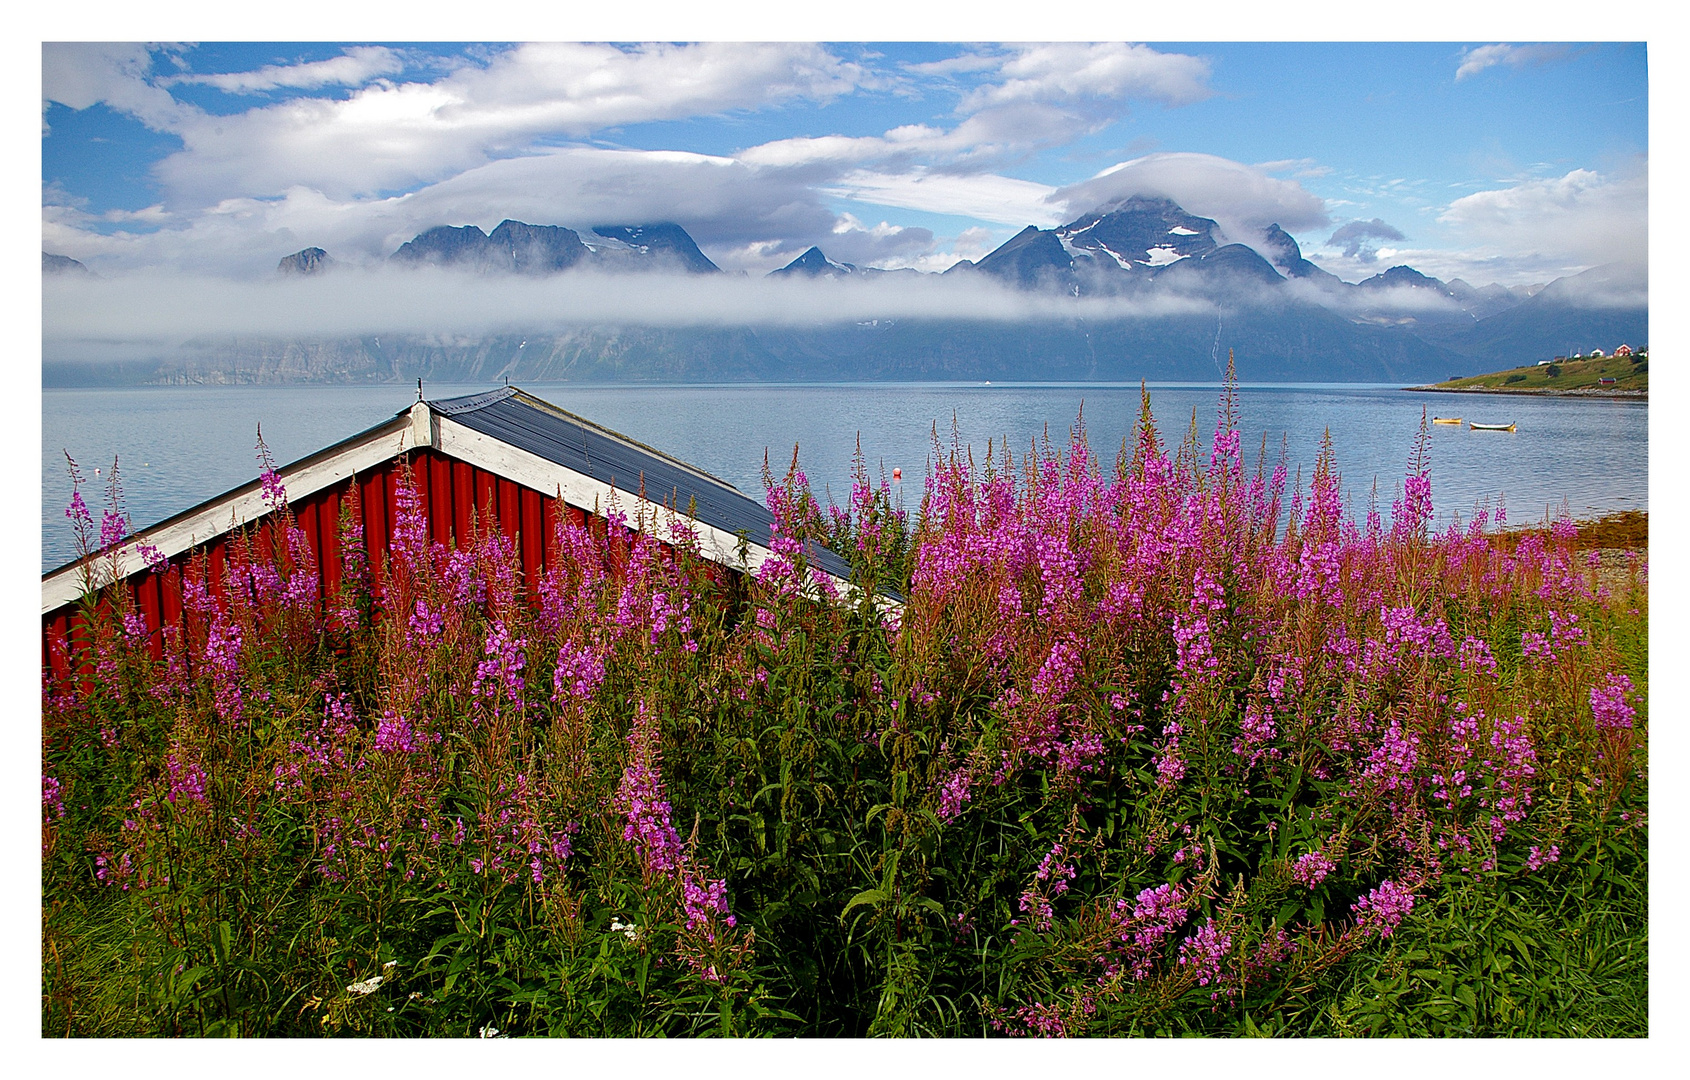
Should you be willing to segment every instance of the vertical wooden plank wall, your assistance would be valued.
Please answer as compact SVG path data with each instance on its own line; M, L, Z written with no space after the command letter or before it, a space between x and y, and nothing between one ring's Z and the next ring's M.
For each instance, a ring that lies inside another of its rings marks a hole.
M550 516L557 505L578 524L585 524L589 515L581 509L560 504L555 496L529 489L428 448L407 456L422 497L430 540L451 546L464 544L476 528L498 527L515 544L524 580L534 581L553 552ZM345 494L355 486L367 560L373 576L386 557L396 515L396 496L403 472L402 462L395 460L362 471L348 481L290 501L290 506L316 560L322 597L334 596L341 584L339 520ZM150 647L155 658L162 656L161 626L181 624L182 608L179 586L163 580L188 564L189 554L175 556L163 574L144 569L123 583L151 634ZM80 631L81 619L73 604L43 615L43 671L51 670L56 678L68 677L65 655L56 644ZM206 545L213 593L222 592L229 536L219 536Z

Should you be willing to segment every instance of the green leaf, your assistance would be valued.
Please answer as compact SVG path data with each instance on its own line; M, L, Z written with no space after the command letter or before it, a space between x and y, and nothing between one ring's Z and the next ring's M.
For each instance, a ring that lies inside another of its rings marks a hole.
M857 906L864 904L879 904L890 900L890 894L877 887L860 892L848 902L841 914L847 913Z

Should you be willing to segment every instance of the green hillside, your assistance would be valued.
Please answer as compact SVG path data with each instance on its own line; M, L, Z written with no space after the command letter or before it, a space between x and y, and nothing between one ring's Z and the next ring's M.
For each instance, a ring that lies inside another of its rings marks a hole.
M1487 374L1449 380L1434 384L1430 389L1455 390L1564 391L1585 389L1648 392L1648 365L1646 352L1630 356L1573 359L1542 365L1525 366ZM1602 378L1611 378L1616 381L1610 386L1601 385Z

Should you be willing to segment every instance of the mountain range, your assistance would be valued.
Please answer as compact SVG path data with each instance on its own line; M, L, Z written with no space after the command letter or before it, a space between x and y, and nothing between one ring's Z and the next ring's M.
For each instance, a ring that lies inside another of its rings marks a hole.
M1135 196L1048 230L1029 226L977 262L963 260L944 272L945 279L985 278L1014 289L1080 298L1121 297L1137 315L1054 318L1020 322L955 319L879 319L805 327L684 328L608 325L541 333L516 331L450 344L423 335L302 341L233 339L197 342L198 350L119 366L55 363L44 373L49 384L97 381L363 381L417 378L472 382L498 379L667 381L977 379L1078 380L1213 379L1231 347L1246 381L1427 381L1503 368L1576 351L1647 343L1648 309L1618 266L1601 267L1542 286L1507 287L1441 280L1400 265L1351 285L1313 264L1277 223L1244 244L1168 199ZM445 267L483 275L549 276L586 270L721 275L682 226L669 222L574 229L504 220L490 234L473 225L431 227L387 257L393 267ZM914 269L884 270L837 262L814 246L767 277L854 281L929 277ZM279 275L329 275L341 267L323 248L310 247L280 259ZM44 253L44 272L77 272L82 264Z

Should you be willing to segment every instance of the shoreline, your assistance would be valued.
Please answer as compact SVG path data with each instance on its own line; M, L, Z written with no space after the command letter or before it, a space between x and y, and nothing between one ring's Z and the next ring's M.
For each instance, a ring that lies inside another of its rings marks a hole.
M1401 389L1416 392L1434 392L1458 394L1491 394L1545 397L1582 397L1642 401L1647 402L1648 390L1585 388L1570 389L1479 387L1451 387L1435 385L1405 386Z

